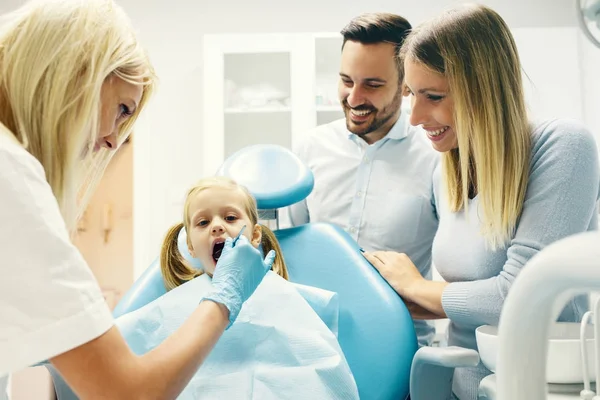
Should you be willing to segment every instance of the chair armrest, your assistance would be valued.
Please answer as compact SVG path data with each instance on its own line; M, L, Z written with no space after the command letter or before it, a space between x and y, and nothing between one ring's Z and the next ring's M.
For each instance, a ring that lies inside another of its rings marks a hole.
M477 351L455 346L448 347L421 347L416 353L412 361L410 381L410 392L411 400L419 400L436 399L445 400L451 398L452 381L455 368L464 367L473 367L478 365L479 361L479 355Z

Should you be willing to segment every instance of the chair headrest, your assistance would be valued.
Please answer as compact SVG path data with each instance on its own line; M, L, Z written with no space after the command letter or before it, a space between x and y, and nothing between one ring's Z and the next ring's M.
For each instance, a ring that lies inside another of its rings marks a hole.
M308 196L314 187L314 179L311 170L293 153L284 147L277 145L254 145L243 148L227 158L218 171L216 175L226 176L233 179L238 183L245 186L256 199L258 208L262 210L274 209L288 206L302 200ZM181 229L178 238L178 248L184 259L194 268L203 269L202 264L188 252L186 229Z
M245 186L255 196L259 210L265 210L281 208L298 202L306 198L311 192L314 186L314 178L311 170L293 153L281 145L254 145L243 148L227 158L218 171L217 175L226 176Z

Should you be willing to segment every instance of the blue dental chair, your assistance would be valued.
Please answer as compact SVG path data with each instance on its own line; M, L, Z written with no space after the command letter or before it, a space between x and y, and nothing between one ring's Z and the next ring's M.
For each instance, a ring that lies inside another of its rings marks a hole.
M478 361L470 350L454 348L421 348L417 353L417 342L411 317L402 300L360 253L358 245L342 230L330 224L310 223L302 226L274 231L278 239L289 270L290 281L331 291L338 293L339 305L338 339L356 381L361 399L372 400L404 400L410 392L412 400L443 400L450 389L453 367L472 365ZM272 145L256 145L242 149L227 159L217 174L228 176L247 187L256 198L262 219L272 220L277 218L277 209L288 206L304 199L312 191L314 183L312 173L293 153L283 147ZM158 259L150 265L118 303L113 313L116 317L138 309L166 293ZM183 230L179 238L179 250L189 263L196 268L202 267L188 252ZM433 385L428 379L419 379L433 374L439 377Z
M313 223L288 229L274 230L288 266L290 281L329 290L338 293L339 305L338 338L356 381L361 399L404 400L409 392L409 378L412 360L417 348L417 342L411 317L400 298L360 253L358 245L343 230L328 224ZM245 148L228 158L217 174L226 175L246 186L255 197L264 220L269 218L264 215L275 214L277 209L288 206L304 199L313 189L313 174L295 155L283 147L271 145L258 145ZM116 317L137 309L166 293L157 259L140 277L113 310ZM197 261L190 257L183 233L179 239L179 250L192 266L201 268Z

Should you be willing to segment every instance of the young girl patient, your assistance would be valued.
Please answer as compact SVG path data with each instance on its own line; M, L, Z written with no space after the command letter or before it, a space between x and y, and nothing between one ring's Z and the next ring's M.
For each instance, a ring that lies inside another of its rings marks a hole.
M138 309L117 318L115 322L132 351L137 354L145 354L167 339L187 320L203 297L212 291L211 277L216 268L226 239L236 237L244 225L243 235L256 247L261 246L264 253L275 250L277 254L272 267L256 290L243 306L235 322L227 329L203 364L180 395L177 400L217 399L260 400L308 399L313 398L323 400L354 400L360 398L356 384L336 337L299 291L300 286L287 281L288 275L279 245L273 233L267 228L258 224L258 213L255 199L244 187L227 178L213 177L202 180L188 192L183 212L183 223L175 225L166 236L161 253L161 269L167 293ZM186 229L189 254L202 264L203 271L195 269L185 261L179 252L177 240L182 227ZM73 400L77 398L57 372L51 369L58 400ZM319 297L317 303L327 303L335 294L312 287Z
M183 213L183 223L177 224L170 229L165 238L160 257L161 271L166 289L170 290L204 273L212 276L227 237L235 238L245 226L243 234L257 248L260 244L265 255L272 249L277 253L271 269L287 281L288 274L281 250L274 234L268 227L258 224L258 213L256 201L245 187L228 178L222 177L210 177L202 180L188 191ZM192 268L183 258L178 248L178 236L183 227L187 234L187 245L191 256L199 260L204 270Z
M155 346L183 321L190 308L199 301L203 293L210 291L210 282L227 238L235 238L245 226L242 234L257 248L261 245L264 255L275 249L276 255L270 272L242 308L238 317L221 338L210 355L178 399L303 399L308 398L350 400L358 399L358 389L336 337L300 293L298 286L288 281L288 272L277 239L270 229L259 224L256 200L245 187L226 177L211 177L202 180L188 191L183 211L183 222L171 228L165 238L160 258L163 280L168 292L156 301L118 319L117 323L135 353L143 353ZM185 261L178 248L178 237L182 228L186 228L188 253L202 265L202 270L195 269ZM334 293L322 291L322 299Z

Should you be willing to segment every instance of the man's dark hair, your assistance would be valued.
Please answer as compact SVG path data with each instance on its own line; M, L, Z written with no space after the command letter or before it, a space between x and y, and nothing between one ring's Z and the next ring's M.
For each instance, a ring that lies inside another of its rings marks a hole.
M400 82L403 80L403 67L398 59L401 46L412 28L409 22L404 18L398 15L390 13L365 13L351 20L341 31L343 38L342 50L348 40L358 42L364 44L374 44L384 42L395 45L395 53L398 63Z

